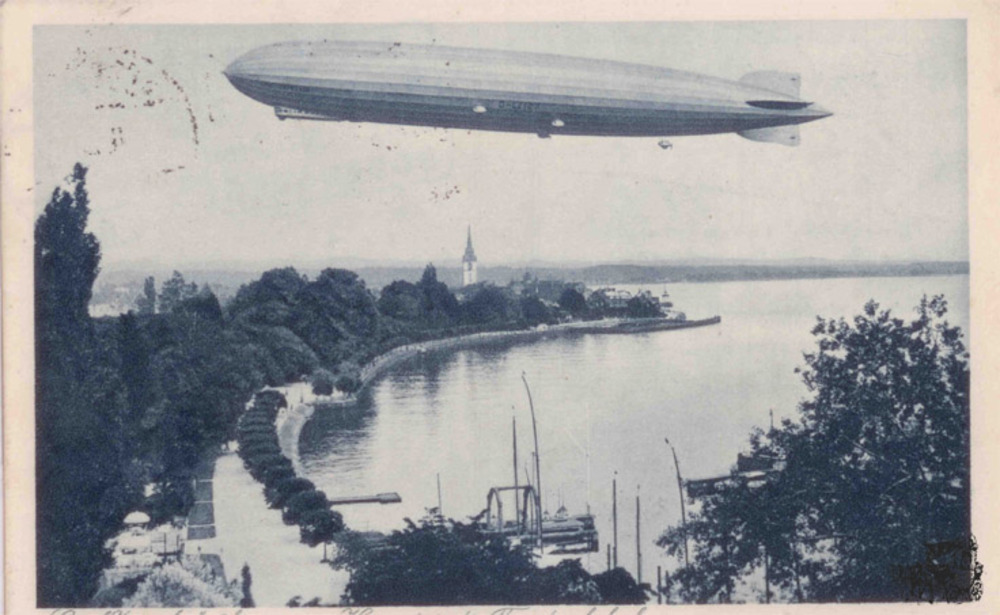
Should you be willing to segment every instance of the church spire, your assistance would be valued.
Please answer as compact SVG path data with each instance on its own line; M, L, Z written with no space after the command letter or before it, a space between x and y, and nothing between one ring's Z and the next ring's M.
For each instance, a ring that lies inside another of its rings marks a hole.
M473 248L471 234L471 225L468 226L467 233L467 245L462 259L463 267L463 286L469 286L477 283L477 259Z
M472 243L471 234L471 225L469 225L467 231L467 245L463 256L462 263L469 263L476 262L477 260L473 247Z

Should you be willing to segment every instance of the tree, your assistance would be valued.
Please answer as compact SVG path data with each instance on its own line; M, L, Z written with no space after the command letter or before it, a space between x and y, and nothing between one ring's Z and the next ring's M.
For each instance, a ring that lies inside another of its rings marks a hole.
M322 396L328 396L333 393L335 381L332 373L324 369L317 369L313 374L311 379L312 391L315 395Z
M582 566L579 559L561 560L557 565L536 569L529 577L522 595L522 602L533 604L597 604L605 602L601 594L595 579Z
M583 295L573 287L566 287L563 291L559 298L558 302L561 308L568 312L575 317L581 317L585 315L587 310L587 302Z
M603 603L620 605L627 604L645 604L648 598L645 585L639 585L631 574L622 567L618 567L593 576Z
M170 563L154 570L139 585L134 595L124 601L124 606L128 608L199 607L204 608L237 606L240 601L237 590L226 585L223 580L216 577L211 568L199 560L186 560L181 563Z
M68 329L75 333L89 328L89 306L94 282L99 274L100 248L97 238L86 230L90 210L86 182L87 169L77 162L71 176L72 192L56 188L35 227L35 255L36 317L56 329Z
M969 365L961 331L944 320L948 308L942 296L920 301L915 319L907 323L870 301L853 321L820 319L813 330L818 350L806 355L801 375L811 397L800 403L798 422L784 421L780 428L751 436L751 458L771 461L764 483L746 481L739 473L701 500L701 511L691 515L686 528L670 528L659 541L673 554L680 554L686 536L694 546L693 566L673 576L690 600L726 600L739 578L766 565L769 579L776 589L809 601L889 601L905 599L909 590L897 573L900 568L925 561L929 545L957 542L968 545L970 528L969 469Z
M548 307L536 296L529 296L520 298L519 305L522 319L530 325L534 326L540 324L552 322L552 316Z
M421 288L407 281L397 280L384 287L380 294L377 304L379 312L384 316L414 323L418 323L423 314L424 307L423 300L424 295Z
M360 389L362 384L359 378L356 376L345 374L338 377L335 384L337 390L342 392L348 395L352 395Z
M308 490L296 493L287 499L282 516L283 521L287 524L297 524L304 514L310 511L327 509L330 505L324 492L319 490Z
M216 296L206 284L201 290L190 296L184 298L173 307L187 314L216 321L221 323L223 317L221 306Z
M509 294L503 290L491 285L482 285L469 300L462 304L463 317L467 323L476 325L508 323L516 319L519 314L518 308Z
M626 308L626 315L633 318L652 318L664 315L659 305L648 292L638 294L632 297L627 301Z
M605 316L611 308L611 305L606 293L601 290L598 290L591 293L589 297L586 300L587 308L587 312L592 315L599 317Z
M263 481L265 486L276 485L282 481L291 479L296 477L293 467L285 465L276 466L265 469L263 473Z
M118 347L121 368L120 370L121 378L126 389L128 412L126 428L130 440L137 442L140 438L140 422L147 408L153 405L157 397L150 367L151 355L149 344L139 328L135 313L129 312L120 316L118 322Z
M179 272L175 270L171 278L163 283L160 294L160 312L165 313L169 313L183 301L197 295L198 288L196 283L186 283L183 275Z
M460 305L445 283L438 281L435 267L429 263L425 268L420 281L416 285L417 290L422 294L422 310L421 321L423 326L429 328L451 326L458 319L460 312Z
M496 604L515 604L523 601L522 592L535 566L527 549L513 546L503 537L484 535L472 526L435 524L425 520L420 526L410 523L406 530L394 532L379 548L372 549L361 539L342 542L333 566L347 568L351 574L343 598L348 605L405 605L410 606Z
M478 527L449 520L424 519L418 524L409 521L406 529L394 532L383 540L373 540L367 536L348 532L338 539L338 552L332 566L351 572L342 600L349 605L386 605L427 606L501 604L588 604L609 603L609 597L600 594L596 580L575 560L564 561L554 567L538 568L530 549L523 545L515 545L502 536L484 533Z
M145 316L151 315L156 312L156 299L155 278L152 276L146 277L144 283L143 294L138 297L136 301L136 307L138 314Z
M301 541L311 547L333 540L336 534L344 529L342 515L338 512L324 508L309 510L303 513L299 521Z
M103 544L115 531L126 511L137 505L141 480L130 457L125 432L128 411L123 386L118 376L118 353L113 335L98 334L87 312L93 285L99 271L100 247L95 235L86 231L89 209L85 167L77 163L70 177L71 190L56 189L35 225L36 476L37 598L39 607L80 606L95 594L97 579L109 556Z
M315 490L315 485L307 479L295 477L279 481L272 486L268 486L265 490L265 497L269 505L273 508L283 508L286 502L294 495L298 493Z

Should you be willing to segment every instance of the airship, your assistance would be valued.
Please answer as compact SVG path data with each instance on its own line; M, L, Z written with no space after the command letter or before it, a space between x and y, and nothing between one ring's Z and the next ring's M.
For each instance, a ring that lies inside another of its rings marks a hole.
M256 48L235 59L223 72L238 92L273 108L278 118L376 123L536 134L544 139L556 135L582 135L612 137L661 137L734 133L751 140L795 146L799 143L798 125L831 116L830 112L799 97L800 79L798 74L774 71L753 71L735 81L648 65L541 53L385 42L323 40L286 42Z

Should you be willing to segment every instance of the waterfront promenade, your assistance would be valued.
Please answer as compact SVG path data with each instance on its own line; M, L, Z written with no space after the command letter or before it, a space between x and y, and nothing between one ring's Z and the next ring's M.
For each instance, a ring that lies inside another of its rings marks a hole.
M295 596L300 596L303 603L319 596L322 604L338 604L348 580L348 572L334 569L322 562L323 546L310 547L300 542L298 526L283 524L281 511L269 508L263 494L263 485L255 480L244 467L238 454L231 452L220 456L215 462L214 491L216 537L199 543L202 553L215 553L221 558L229 581L240 580L243 565L248 563L252 577L251 591L257 606L282 607Z

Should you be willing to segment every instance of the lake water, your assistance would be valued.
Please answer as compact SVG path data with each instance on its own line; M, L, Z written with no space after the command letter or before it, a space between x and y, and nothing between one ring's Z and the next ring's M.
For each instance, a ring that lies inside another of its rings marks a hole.
M945 294L950 303L949 320L969 332L969 276L675 284L667 287L676 306L692 319L721 314L722 324L703 328L643 334L560 338L498 348L484 348L429 355L398 368L375 383L359 409L318 413L303 429L299 450L305 475L331 496L399 492L404 502L393 505L358 505L339 508L352 529L386 530L402 527L404 516L417 520L438 503L437 478L439 474L444 514L460 520L484 509L489 487L513 484L512 417L517 419L519 481L524 482L533 446L530 413L521 374L525 372L533 394L538 423L544 508L554 513L561 503L572 513L592 510L600 533L601 552L582 557L585 565L595 573L605 569L605 547L612 539L612 480L618 473L618 562L636 574L635 497L641 492L641 540L644 581L655 580L657 563L673 569L674 563L653 543L664 528L680 521L680 505L673 463L664 436L674 442L684 479L728 474L753 427L767 428L772 408L775 422L795 415L797 403L808 394L794 368L804 365L802 354L815 347L811 331L817 317L853 317L870 298L908 320L922 295ZM658 295L664 286L647 286Z

